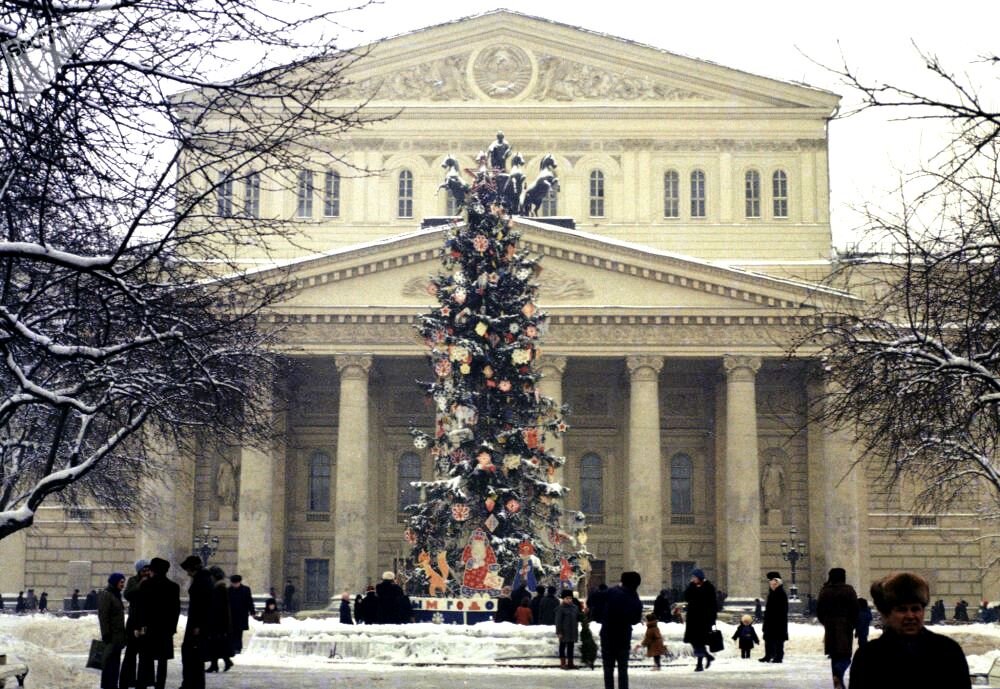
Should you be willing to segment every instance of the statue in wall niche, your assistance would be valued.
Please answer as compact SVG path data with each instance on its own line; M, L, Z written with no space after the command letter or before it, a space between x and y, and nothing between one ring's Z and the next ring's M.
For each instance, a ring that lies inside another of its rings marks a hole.
M782 509L785 496L785 474L781 462L772 458L763 468L761 483L761 492L763 500L763 505L766 510L778 510Z
M216 495L219 500L220 508L220 518L222 518L222 507L229 508L235 515L238 498L238 487L237 483L238 465L235 465L226 458L219 458L215 479L216 481Z

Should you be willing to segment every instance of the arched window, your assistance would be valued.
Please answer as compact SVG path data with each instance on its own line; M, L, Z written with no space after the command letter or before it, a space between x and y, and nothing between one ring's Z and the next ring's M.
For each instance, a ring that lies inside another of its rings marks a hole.
M421 461L418 454L411 452L407 452L400 457L397 478L397 512L403 512L406 506L420 501L420 490L410 484L421 479Z
M220 171L218 176L217 197L217 215L221 217L233 217L233 182L230 171L227 169Z
M691 457L683 453L679 453L672 456L670 470L671 492L671 514L676 515L693 515L693 463Z
M602 512L603 480L603 463L601 457L594 453L587 453L582 458L580 464L580 510L587 516L589 523L600 523Z
M245 180L244 211L245 216L251 218L256 218L260 217L260 172L255 172L248 175Z
M675 218L679 217L680 196L679 175L676 170L668 170L664 175L664 217L669 218Z
M404 170L400 172L398 179L398 217L403 218L413 218L413 174L408 170Z
M760 185L760 173L755 170L748 170L745 174L745 216L748 218L759 218L761 210L760 207L760 196L761 192Z
M313 197L314 187L313 172L310 170L300 170L298 174L297 193L296 216L300 218L311 218L313 214Z
M602 171L598 170L593 170L590 174L590 217L603 217L605 214L605 199L604 176Z
M330 492L331 464L329 455L321 451L315 451L310 455L309 462L308 509L312 512L330 512Z
M772 176L772 186L773 216L776 218L788 218L788 181L787 174L782 170L776 170Z
M558 215L558 201L556 187L552 187L543 199L539 209L539 216L550 217Z
M326 170L324 180L324 217L339 217L340 213L340 177L339 173L333 170Z
M691 193L690 202L691 218L698 218L706 216L706 177L704 171L700 170L693 170L690 175L690 181Z

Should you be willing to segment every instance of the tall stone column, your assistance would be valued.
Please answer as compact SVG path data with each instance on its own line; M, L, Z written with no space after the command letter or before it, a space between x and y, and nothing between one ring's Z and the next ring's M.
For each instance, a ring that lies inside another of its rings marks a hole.
M369 497L369 375L373 359L371 355L338 355L335 359L340 378L340 386L336 466L336 490L334 512L335 553L334 558L334 590L361 591L372 572L368 559L369 535L369 521L375 522L377 512Z
M539 384L539 390L543 395L552 399L557 407L563 404L563 376L567 363L567 356L552 356L544 355L539 367L542 378ZM564 438L553 435L547 435L545 443L547 448L554 454L558 456L564 456ZM557 482L563 483L565 473L562 467L557 470L556 477Z
M810 471L809 486L810 539L812 543L814 578L824 581L829 568L840 567L846 569L848 580L859 592L867 589L870 582L864 558L867 511L862 485L864 467L857 463L853 439L849 431L830 427L821 420L825 397L836 389L817 375L807 386L810 415L808 467Z
M730 600L752 600L761 594L760 511L759 471L755 387L755 377L762 361L755 357L726 355L723 361L726 383L726 420L724 513L727 532L726 543L726 577L725 586Z
M627 494L627 531L625 535L625 569L638 571L643 577L642 591L648 595L662 588L662 520L663 510L659 396L659 374L663 365L663 358L658 356L630 356L625 358L630 380L630 393L628 451L626 478Z
M191 530L178 530L177 520L171 517L180 511L178 488L184 488L184 483L180 473L187 469L181 459L179 450L173 442L157 434L147 439L148 453L156 469L141 478L140 484L142 511L138 516L139 522L134 555L135 559L159 557L175 564L191 553Z
M274 445L270 443L264 449L247 445L240 448L239 457L239 478L237 568L251 590L266 591L270 585L280 589L281 582L272 581L273 558L274 518L273 510L275 477L278 464ZM269 391L268 407L273 411L273 400Z

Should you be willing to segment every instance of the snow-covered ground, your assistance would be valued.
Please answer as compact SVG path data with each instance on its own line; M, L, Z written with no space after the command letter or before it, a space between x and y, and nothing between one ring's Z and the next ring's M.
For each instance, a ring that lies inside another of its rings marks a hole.
M285 620L279 625L262 625L256 622L246 637L246 651L237 659L251 677L255 671L264 678L266 668L280 668L282 672L329 670L333 674L355 675L380 668L388 677L409 667L423 676L450 672L458 665L463 673L515 674L538 673L537 686L566 686L558 670L547 669L557 664L557 644L549 627L486 623L470 626L423 624L395 626L349 626L327 619ZM94 617L75 619L40 614L23 616L0 615L0 652L31 667L26 684L27 689L90 689L97 684L97 671L83 669L84 657L99 628ZM740 686L741 677L753 686L794 686L784 683L806 673L819 679L827 676L828 660L822 655L822 628L817 624L791 624L785 666L743 661L731 641L713 666L712 675L717 686ZM996 658L1000 658L1000 625L969 625L934 627L934 631L954 637L966 650L972 672L987 672ZM671 655L662 674L689 675L691 668L690 647L682 643L683 627L675 624L660 624ZM651 662L637 652L633 660L639 677L650 672ZM255 686L247 677L238 683L230 675L224 686ZM632 634L636 643L642 637L643 626L638 625ZM724 624L720 626L727 638L732 635L733 627ZM170 672L179 678L179 665ZM591 625L595 638L600 627Z

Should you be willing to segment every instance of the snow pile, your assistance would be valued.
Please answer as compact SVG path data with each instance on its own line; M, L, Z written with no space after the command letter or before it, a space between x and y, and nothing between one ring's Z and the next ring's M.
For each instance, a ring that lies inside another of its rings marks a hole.
M84 656L77 662L72 662L59 656L64 653L85 654L89 649L91 639L98 636L96 619L82 620L61 619L38 614L25 616L0 615L0 653L8 655L8 664L25 663L29 669L25 682L25 689L90 689L99 682L99 674L93 670L86 670ZM8 685L15 684L14 680L9 680Z

